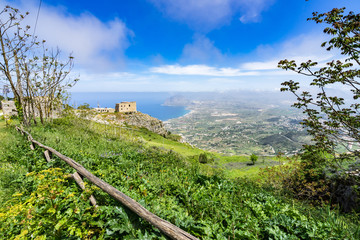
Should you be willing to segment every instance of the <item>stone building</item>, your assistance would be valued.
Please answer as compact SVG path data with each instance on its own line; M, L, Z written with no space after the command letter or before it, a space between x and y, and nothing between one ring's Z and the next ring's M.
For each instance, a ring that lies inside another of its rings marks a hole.
M134 101L132 102L125 102L117 103L115 106L115 112L129 113L136 112L137 112L136 107L136 102Z
M15 102L13 101L9 101L3 100L5 101L1 101L2 108L3 110L3 114L7 116L15 116L13 115L17 116L17 114L18 114L16 109Z

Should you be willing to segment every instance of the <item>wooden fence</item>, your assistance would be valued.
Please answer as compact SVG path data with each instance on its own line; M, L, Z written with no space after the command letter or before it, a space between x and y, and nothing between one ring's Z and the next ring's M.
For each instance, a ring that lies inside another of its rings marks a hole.
M16 130L20 132L22 135L26 135L31 144L30 145L31 149L35 149L34 144L44 149L45 149L44 155L47 161L50 161L50 153L58 157L69 165L77 171L72 175L72 176L81 188L84 189L84 184L80 176L85 177L91 182L107 193L115 199L135 213L140 217L147 221L151 224L156 227L162 232L169 237L173 239L186 240L192 240L199 239L184 231L171 223L167 221L162 219L149 211L137 202L112 186L94 175L86 169L81 165L72 159L60 153L54 149L50 147L46 146L32 138L31 134L22 129L23 128L16 127ZM95 198L91 195L90 200L91 204L96 207L96 202Z

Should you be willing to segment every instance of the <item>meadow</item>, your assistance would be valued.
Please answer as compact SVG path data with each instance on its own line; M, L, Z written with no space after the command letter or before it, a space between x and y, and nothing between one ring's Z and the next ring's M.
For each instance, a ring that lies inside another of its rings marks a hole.
M145 130L128 127L116 132L110 127L72 117L56 119L51 123L27 129L35 139L55 149L78 162L94 174L137 201L153 213L201 239L360 239L360 227L358 217L354 214L342 214L326 205L314 207L305 202L297 201L288 196L280 194L269 187L261 184L243 174L232 174L221 166L234 162L249 162L246 156L226 157L211 153L156 135ZM28 141L10 126L6 126L4 120L0 120L0 135L2 143L0 147L0 239L168 239L161 232L134 214L103 192L85 181L88 190L83 192L68 175L74 171L64 163L55 157L53 161L47 164L40 149L30 150ZM206 164L200 164L197 157L200 153L208 154L210 161ZM99 207L95 209L87 200L92 193L97 200ZM263 162L261 158L255 166ZM265 163L274 160L264 159Z

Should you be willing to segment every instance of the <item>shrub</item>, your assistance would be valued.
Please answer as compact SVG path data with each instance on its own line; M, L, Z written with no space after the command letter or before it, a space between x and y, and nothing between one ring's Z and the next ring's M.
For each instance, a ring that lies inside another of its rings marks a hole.
M208 158L206 154L204 153L202 153L200 154L198 159L200 163L208 163Z
M250 156L250 160L252 163L254 165L258 159L258 156L254 154L253 154Z
M284 193L290 194L298 199L307 200L315 204L320 204L329 201L330 197L329 184L322 169L320 168L315 168L310 164L305 162L299 161L289 161L287 164L269 168L270 167L265 168L261 173L262 177L260 181L264 184Z
M90 110L90 105L87 103L83 103L85 104L79 105L77 109L82 110Z

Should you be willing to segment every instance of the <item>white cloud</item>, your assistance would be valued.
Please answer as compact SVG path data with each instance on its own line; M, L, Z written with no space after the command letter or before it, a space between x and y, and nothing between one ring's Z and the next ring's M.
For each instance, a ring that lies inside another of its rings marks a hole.
M245 0L195 0L148 0L153 4L168 17L187 24L191 27L197 30L206 31L211 30L215 28L229 23L235 14L239 14L242 16L238 19L244 23L251 22L256 22L260 20L261 12L274 2L274 0L251 0L253 1Z
M45 39L50 47L59 47L64 53L73 53L76 63L83 67L90 67L94 70L108 68L114 63L121 63L124 51L129 46L128 38L133 34L121 20L116 18L110 21L104 23L90 13L82 13L79 17L68 13L64 7L52 7L42 3L38 21L37 23L35 35L38 35L39 40ZM38 1L26 1L22 0L16 7L23 11L21 12L29 11L30 15L27 18L26 23L33 27L38 9ZM109 55L113 57L116 55L115 59L110 59Z
M191 43L184 46L181 58L180 57L180 62L193 63L210 63L208 62L214 63L218 63L224 60L225 56L223 55L219 49L214 46L214 42L210 41L208 38L203 35L198 34L194 34L194 41Z
M248 62L241 65L241 68L245 70L272 70L277 68L277 65L278 61L276 60L270 60L272 61L260 62Z
M231 68L220 68L212 67L205 65L192 65L182 66L177 64L175 65L165 65L163 66L150 68L150 72L157 73L173 75L189 75L212 76L225 77L246 76L250 76L257 75L257 73L255 72L244 72L239 69Z
M261 12L263 11L275 1L271 0L266 1L262 0L253 0L249 1L243 0L245 1L241 1L242 14L239 20L243 23L255 22L259 22L261 19Z
M153 82L160 80L155 76L147 74L145 75L141 74L137 74L129 72L110 72L96 73L90 72L85 69L80 70L81 77L81 81L70 90L75 92L100 91L117 92L126 91L145 91L150 88L151 84L157 84Z
M294 59L298 61L306 61L310 59L314 61L319 61L317 62L325 61L331 58L338 53L334 51L330 52L325 49L321 47L322 42L326 41L328 39L326 35L322 34L315 33L306 34L300 35L296 37L283 42L279 48L280 53L278 54L280 58Z
M251 54L257 55L259 59L264 59L263 61L259 61L247 62L240 64L240 69L248 71L264 71L263 74L270 74L269 70L278 70L278 62L282 59L294 60L298 63L305 62L309 60L318 62L320 67L326 65L324 64L339 55L335 52L329 52L322 48L320 46L322 42L326 41L326 39L323 35L315 34L309 34L307 35L301 35L293 38L281 43L274 46L259 46L257 50ZM286 72L283 70L279 71L272 71L271 74L276 74L278 72L282 76L281 72Z

